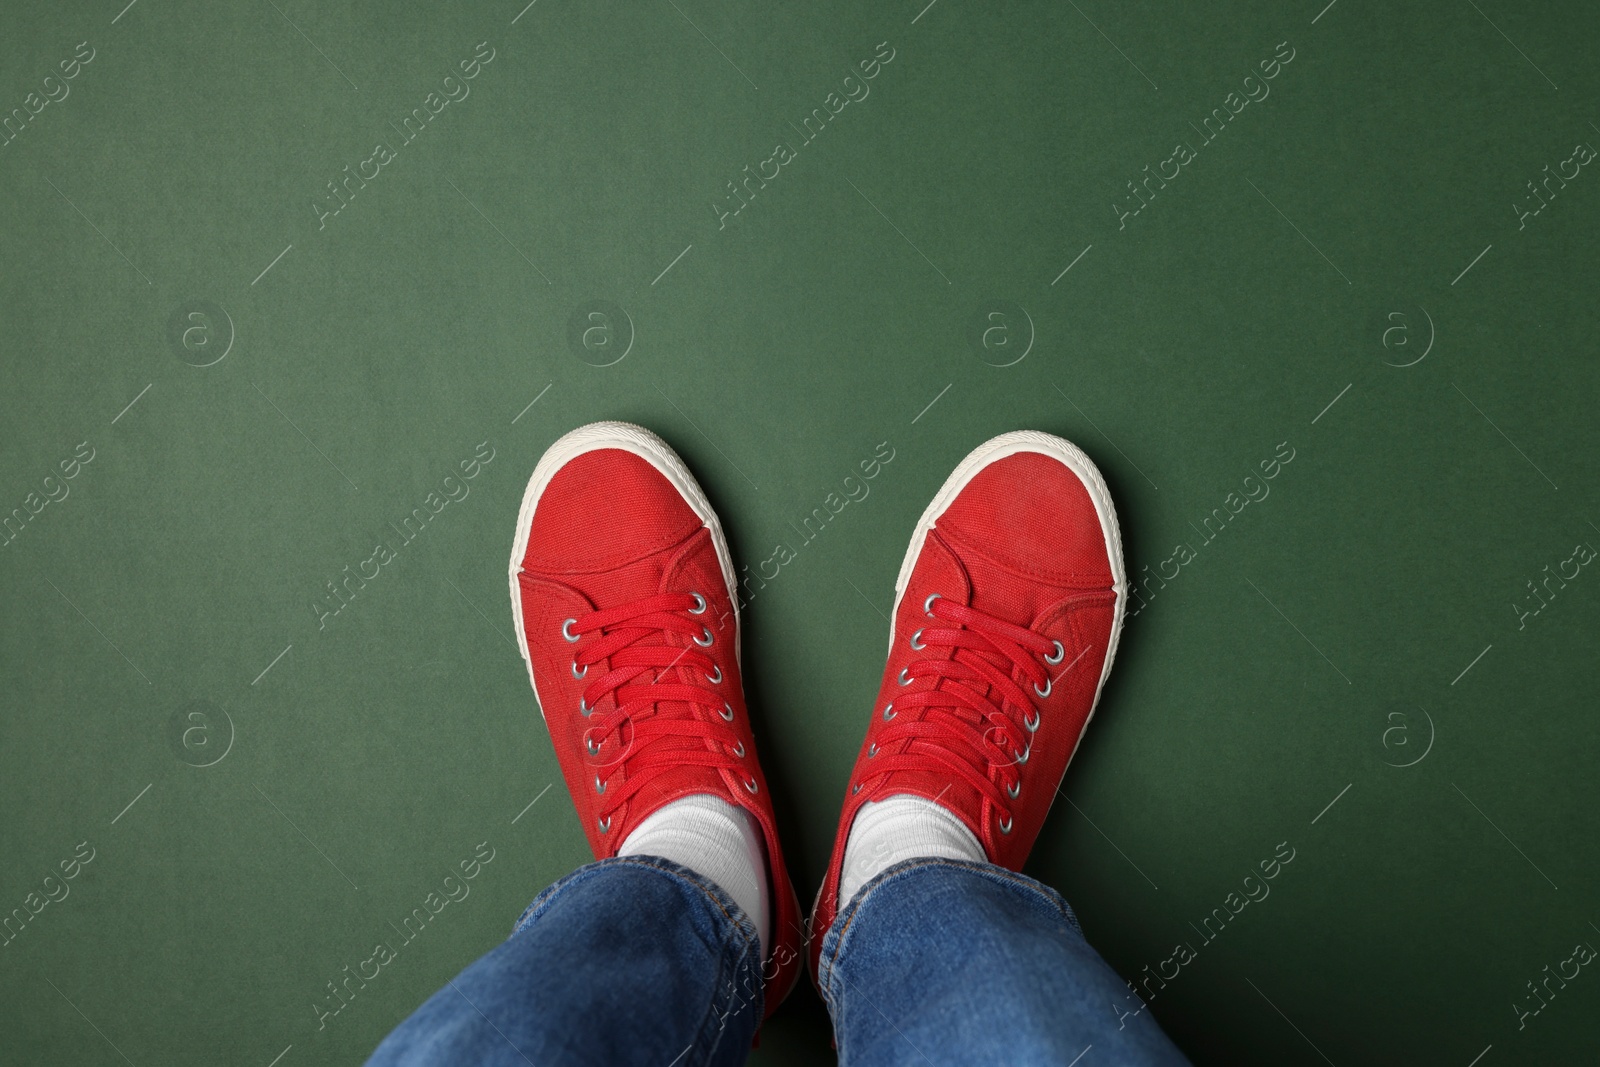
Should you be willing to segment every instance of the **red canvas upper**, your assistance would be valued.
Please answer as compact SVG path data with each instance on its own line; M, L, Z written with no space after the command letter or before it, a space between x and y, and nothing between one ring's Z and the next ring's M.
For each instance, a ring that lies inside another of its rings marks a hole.
M1115 621L1116 596L1108 540L1086 487L1073 470L1055 456L1025 451L992 461L969 480L928 530L897 607L882 685L850 781L829 868L811 923L812 963L841 903L836 899L849 830L862 804L900 794L919 795L947 807L970 828L993 863L1018 870L1028 856L1093 708Z
M692 794L711 794L749 812L764 834L774 912L766 968L768 1013L786 996L798 970L798 904L782 860L769 790L758 761L742 692L736 617L711 531L666 476L642 456L620 448L597 448L573 457L552 476L534 511L518 578L527 649L541 707L564 777L596 858L613 857L626 837L648 815L670 801Z

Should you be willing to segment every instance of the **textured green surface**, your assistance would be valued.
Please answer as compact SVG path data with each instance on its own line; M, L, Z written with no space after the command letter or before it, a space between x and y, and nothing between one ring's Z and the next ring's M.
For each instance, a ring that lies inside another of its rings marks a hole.
M751 704L802 897L813 893L880 669L894 576L915 518L956 461L987 436L1019 427L1060 432L1087 448L1111 480L1133 571L1194 554L1129 624L1105 698L1030 867L1075 903L1090 938L1127 977L1154 975L1184 942L1194 954L1150 1007L1198 1064L1477 1063L1594 1063L1600 979L1588 966L1539 1006L1527 987L1600 938L1594 776L1600 569L1579 561L1600 545L1594 348L1600 177L1574 146L1600 144L1595 6L1489 0L1198 5L812 5L359 3L66 2L7 5L0 43L0 107L29 116L0 154L0 510L18 509L0 553L0 905L40 911L0 949L0 1062L36 1064L354 1063L433 989L494 943L537 890L587 857L514 649L504 570L521 488L542 449L572 426L608 417L648 424L684 454L720 511L740 563L796 550L745 616ZM321 1031L314 1005L483 841L495 856L454 902ZM804 987L768 1027L756 1063L829 1061L821 1003ZM883 441L896 456L860 501L805 545L792 527ZM494 58L407 144L394 127L482 43ZM795 130L883 41L893 58L809 144ZM1283 841L1295 859L1211 941L1198 928ZM1279 45L1291 58L1211 143L1196 129ZM737 217L726 185L782 144L795 154ZM336 215L326 186L383 142L393 155ZM380 541L396 554L337 615L324 585L364 566ZM395 528L433 493L461 492L408 544ZM94 57L34 116L51 74L83 40ZM1136 216L1127 182L1179 170ZM569 328L597 300L610 304L609 335ZM1578 169L1540 211L1526 182ZM483 443L492 460L468 483L443 481ZM1205 517L1267 490L1207 542ZM1294 456L1267 484L1245 480L1281 447ZM1526 583L1566 569L1540 612Z

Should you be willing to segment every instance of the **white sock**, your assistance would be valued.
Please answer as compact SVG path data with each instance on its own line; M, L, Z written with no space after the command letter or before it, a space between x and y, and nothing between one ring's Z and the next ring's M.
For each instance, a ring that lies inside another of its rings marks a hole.
M904 860L927 857L986 862L987 856L974 834L948 808L919 796L902 794L864 804L853 821L848 837L838 895L840 911L862 886L887 868Z
M646 817L624 840L617 855L656 855L689 868L715 883L737 903L754 922L759 935L763 960L769 937L769 890L765 850L760 829L748 813L711 794L696 794L670 802Z

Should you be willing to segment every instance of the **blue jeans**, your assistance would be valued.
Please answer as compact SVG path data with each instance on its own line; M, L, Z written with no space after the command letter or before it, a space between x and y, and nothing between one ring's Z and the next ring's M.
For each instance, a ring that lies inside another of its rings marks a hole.
M761 959L754 923L715 884L663 858L613 858L580 868L542 892L518 921L510 938L468 967L390 1034L367 1063L380 1066L456 1064L687 1067L743 1064L763 1012ZM865 885L841 912L821 945L820 984L834 1023L840 1064L857 1067L897 1064L1067 1065L1093 1047L1083 1066L1187 1064L1147 1011L1131 1012L1127 986L1085 941L1071 910L1057 893L1030 878L991 865L928 859L898 863Z

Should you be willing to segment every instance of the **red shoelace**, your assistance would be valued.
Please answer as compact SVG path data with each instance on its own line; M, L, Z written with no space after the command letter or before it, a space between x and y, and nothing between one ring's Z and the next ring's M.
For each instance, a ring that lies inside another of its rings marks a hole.
M590 721L582 740L596 770L593 787L602 800L596 817L602 833L609 832L612 813L661 774L686 765L739 770L745 788L754 794L758 784L739 766L746 750L731 726L735 710L714 687L722 683L723 671L706 651L717 639L698 617L707 612L707 602L699 593L667 593L649 597L564 621L561 634L571 643L596 632L603 636L577 653L571 667L574 677L585 678L592 666L609 659L611 670L588 682L578 712ZM704 685L668 680L669 672L704 678ZM609 782L604 771L622 766L626 781ZM664 640L668 632L690 639L684 647L674 647ZM668 739L694 738L708 744L677 747ZM677 714L662 714L662 704L683 706ZM597 710L608 696L614 701L611 711Z
M1000 832L1009 834L1013 816L1008 802L1021 794L1019 767L1028 761L1033 733L1039 728L1042 715L1035 702L1049 695L1054 684L1047 668L1062 662L1066 653L1061 643L1020 626L932 593L923 607L929 617L953 624L950 628L921 628L908 638L911 649L954 648L953 657L915 659L896 679L902 685L932 678L933 687L896 698L882 710L884 725L868 753L875 773L888 774L901 770L928 771L931 759L971 786L996 807ZM903 741L913 741L915 750L878 756L879 750ZM1026 689L1012 676L1015 670L1031 685ZM998 781L989 773L999 767Z

